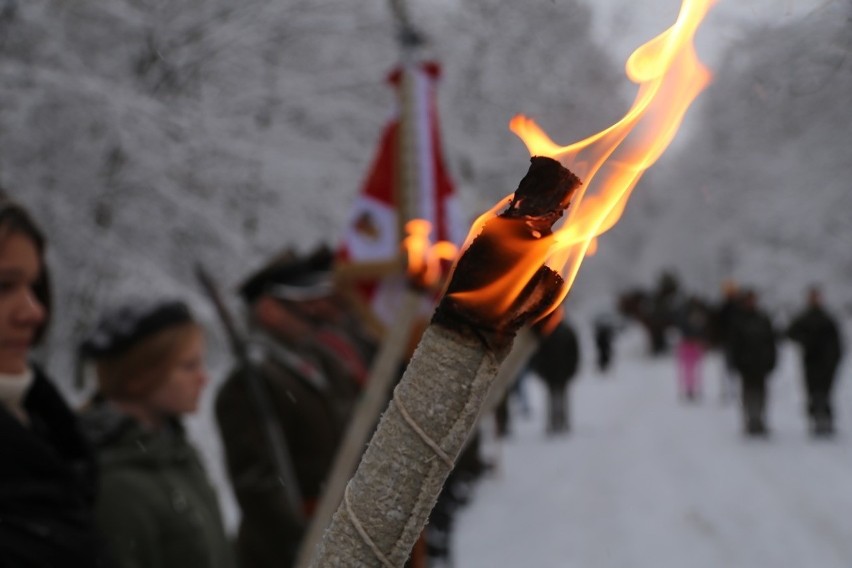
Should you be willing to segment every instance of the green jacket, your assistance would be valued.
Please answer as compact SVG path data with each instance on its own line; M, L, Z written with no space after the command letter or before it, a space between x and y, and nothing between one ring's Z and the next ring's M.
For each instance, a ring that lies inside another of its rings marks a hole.
M96 519L119 568L233 568L235 564L231 545L225 534L216 495L209 482L194 448L190 445L177 421L159 432L148 431L133 420L102 404L87 412L83 418L84 427L97 448L100 471L100 485L96 505Z

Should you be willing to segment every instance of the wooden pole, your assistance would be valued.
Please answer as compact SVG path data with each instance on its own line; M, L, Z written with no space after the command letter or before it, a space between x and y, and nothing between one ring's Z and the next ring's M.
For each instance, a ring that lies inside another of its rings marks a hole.
M317 509L301 544L296 564L296 568L306 568L317 545L343 497L345 488L361 457L365 446L379 419L380 413L387 403L392 385L399 376L401 363L409 354L413 331L426 295L425 291L408 287L405 292L395 319L385 332L382 344L370 374L365 391L359 401L337 454ZM395 199L397 210L397 230L401 242L405 231L406 223L417 216L417 197L421 192L417 159L419 154L415 115L417 104L412 68L417 64L415 51L419 43L415 38L404 2L400 0L391 0L391 7L402 31L400 35L402 67L400 91L400 116L395 169ZM364 278L364 270L381 271L387 270L399 275L407 269L401 257L384 262L368 264L360 263L341 268L338 275L341 280ZM381 272L380 276L389 277L389 272Z
M525 328L517 334L511 350L501 365L485 404L482 416L486 416L495 410L500 402L531 358L540 344L539 336L529 328Z

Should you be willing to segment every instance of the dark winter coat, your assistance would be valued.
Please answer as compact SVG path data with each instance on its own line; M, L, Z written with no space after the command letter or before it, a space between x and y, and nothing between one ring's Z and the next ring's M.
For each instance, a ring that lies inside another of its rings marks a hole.
M811 306L793 320L787 335L793 340L801 345L803 350L803 360L807 374L821 377L829 377L834 375L842 355L842 348L839 329L833 318L822 308L818 306Z
M769 375L775 366L777 357L775 333L769 317L759 309L744 309L735 319L731 328L730 344L732 360L734 367L745 379L756 378L763 378Z
M529 368L550 386L559 387L567 385L576 373L579 365L579 345L577 335L572 326L563 320L551 333L542 339L539 347L531 359Z
M217 396L216 415L224 444L229 474L242 514L238 540L239 554L243 568L285 567L292 565L305 528L294 516L280 483L259 414L248 387L246 369L237 369L226 379ZM294 356L293 352L267 345L267 357L257 370L268 393L288 446L302 501L300 505L307 517L315 506L344 432L357 391L352 378L346 373L336 372L316 353Z
M96 445L101 472L101 483L96 506L97 521L119 568L233 568L235 564L231 545L225 534L216 495L206 475L198 456L176 421L157 431L147 430L134 420L103 403L95 406L83 416L83 427Z
M594 338L596 347L600 350L605 351L609 351L611 350L616 328L610 324L604 323L596 323L594 329Z
M708 337L708 327L709 323L708 310L700 303L689 301L678 312L676 320L677 327L681 335L681 339L685 341L703 343L707 341Z
M729 350L734 327L737 318L742 309L740 299L733 297L725 299L717 306L712 315L710 339L717 346L721 347L725 350Z
M101 541L97 538L93 515L93 506L96 488L95 463L92 451L80 432L77 419L44 374L36 369L34 381L23 402L30 419L29 427L25 426L0 405L0 565L14 567L65 568L87 568L105 566Z

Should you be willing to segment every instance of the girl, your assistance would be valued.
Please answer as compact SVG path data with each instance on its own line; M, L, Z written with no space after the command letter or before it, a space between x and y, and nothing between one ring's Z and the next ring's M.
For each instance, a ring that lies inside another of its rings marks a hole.
M232 554L223 527L217 499L194 448L188 441L180 424L180 418L196 410L203 389L208 381L203 361L205 337L183 302L166 301L153 304L134 304L107 313L91 336L81 347L82 355L96 362L99 392L84 418L84 425L96 446L101 470L101 486L96 505L97 522L106 538L118 566L138 568L232 568Z

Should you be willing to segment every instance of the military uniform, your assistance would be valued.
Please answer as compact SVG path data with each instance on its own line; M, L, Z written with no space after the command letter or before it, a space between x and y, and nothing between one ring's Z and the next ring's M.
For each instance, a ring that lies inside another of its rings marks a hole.
M256 370L266 391L288 447L302 502L297 504L305 518L309 518L319 498L352 409L358 387L348 373L342 372L335 362L317 349L301 348L298 353L267 338L263 341L264 359ZM224 444L228 471L242 514L238 537L238 551L243 568L285 567L292 565L305 529L304 522L295 516L286 494L277 477L277 471L258 409L253 402L247 379L247 369L237 368L227 379L216 397L216 415Z

